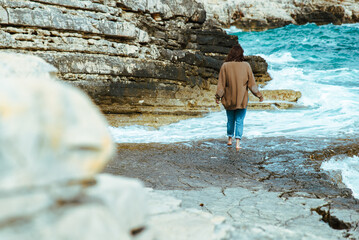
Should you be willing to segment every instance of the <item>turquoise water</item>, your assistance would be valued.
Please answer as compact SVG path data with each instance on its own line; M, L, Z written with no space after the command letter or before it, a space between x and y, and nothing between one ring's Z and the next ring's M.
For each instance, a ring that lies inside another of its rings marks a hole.
M309 24L301 26L291 25L282 28L270 30L263 32L240 32L233 35L237 35L240 43L245 50L245 55L262 55L270 61L269 68L272 71L279 71L284 68L292 68L301 69L304 75L314 73L318 71L323 74L312 80L319 83L339 86L352 87L359 87L359 81L357 75L359 68L359 24L341 25L328 25L318 26L314 24ZM333 78L339 74L340 77Z

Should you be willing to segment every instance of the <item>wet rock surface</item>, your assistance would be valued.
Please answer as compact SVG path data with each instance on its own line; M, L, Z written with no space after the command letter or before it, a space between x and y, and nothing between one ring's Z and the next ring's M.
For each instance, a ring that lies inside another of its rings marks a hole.
M271 217L260 223L268 224L285 229L294 229L307 220L312 223L308 224L309 235L298 237L294 231L293 235L300 239L313 237L315 225L311 221L326 225L325 231L336 233L332 236L323 234L323 239L335 239L347 236L355 238L359 236L357 227L359 219L355 217L359 212L359 201L352 197L351 190L347 188L330 173L319 169L322 161L338 154L357 154L359 150L357 139L317 139L258 138L254 139L244 139L241 150L237 152L234 147L227 147L224 140L213 139L204 141L170 144L118 144L118 153L106 167L105 172L139 178L148 186L162 192L166 192L183 200L186 207L190 206L219 215L226 215L227 219L231 218L227 211L225 206L232 201L238 202L243 197L242 193L247 192L249 200L243 209L256 208L255 201L263 201L263 205L256 210L267 212ZM247 217L243 212L236 214L234 222L238 224L235 232L248 230L250 234L255 226L243 224L246 218L251 216L252 221L262 221L263 215L259 213L254 217L250 213ZM286 220L280 216L282 210L294 215ZM280 209L280 205L289 203L297 208ZM239 194L231 200L225 199L229 192ZM279 235L269 235L268 230L263 230L270 239L278 239ZM291 221L296 222L291 228L286 223ZM276 207L270 208L272 200L274 205L280 204ZM229 200L224 205L218 202ZM302 220L297 222L293 220L297 217ZM210 202L212 206L207 206L206 201ZM245 211L240 208L234 211ZM308 220L314 216L316 220ZM264 210L265 205L270 209ZM269 197L272 192L273 196Z

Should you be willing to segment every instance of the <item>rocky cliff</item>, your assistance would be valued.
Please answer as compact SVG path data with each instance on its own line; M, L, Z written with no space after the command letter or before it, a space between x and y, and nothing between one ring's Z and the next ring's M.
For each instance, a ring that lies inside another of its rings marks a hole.
M59 78L85 90L99 107L112 119L123 124L128 121L141 123L149 121L163 123L167 118L169 122L183 118L200 115L220 108L213 102L219 68L232 45L237 43L237 37L227 35L223 30L213 25L213 20L206 21L206 12L202 4L189 0L176 1L166 0L139 1L113 0L70 1L66 0L28 0L18 1L0 0L0 50L5 51L25 53L39 56L59 69L58 76ZM263 84L270 79L265 60L260 57L251 56L247 58L251 65L258 83ZM265 108L274 108L271 103Z
M337 24L359 22L359 0L270 0L272 1L264 0L197 0L204 4L208 18L212 19L217 25L225 27L234 26L246 30L262 30L280 27L290 24L304 24L309 22L313 22L319 24L328 24L330 23Z

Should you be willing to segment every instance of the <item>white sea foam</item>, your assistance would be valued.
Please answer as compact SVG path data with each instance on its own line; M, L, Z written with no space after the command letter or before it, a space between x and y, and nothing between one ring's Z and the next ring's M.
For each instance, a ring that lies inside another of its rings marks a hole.
M229 26L231 27L227 29L223 29L225 30L227 34L230 34L242 32L242 30L237 28L234 26Z
M345 24L340 25L343 26L353 28L359 28L359 23L353 23L355 24L349 23Z
M261 136L266 136L271 137L275 136L296 137L332 137L345 136L352 133L359 126L356 120L348 116L347 111L342 110L344 113L319 108L315 110L310 109L302 110L255 111L248 111L245 120L244 137L251 138ZM225 138L226 130L226 118L224 110L223 112L212 113L203 118L198 118L185 120L155 129L137 126L110 128L115 141L119 143L146 143L151 142L168 143L188 141L215 138Z
M292 54L290 52L286 52L282 53L278 52L279 53L275 53L268 56L263 54L259 54L259 56L261 56L266 59L266 60L269 64L274 63L278 64L282 64L290 62L294 62L298 61L297 59L293 58Z
M326 73L335 72L341 72L346 71L344 72L351 70L348 68L339 68L335 69L322 70L318 70L319 73L328 74Z
M202 118L196 118L185 120L158 128L158 129L140 126L131 126L114 128L110 126L110 130L116 142L121 143L147 143L151 142L166 143L180 142L204 139L224 137L225 135L226 117L223 112L215 112L217 113L212 113Z
M354 197L359 199L359 177L358 179L359 173L359 158L358 156L352 157L342 157L344 156L338 157L339 156L331 158L328 162L323 162L321 168L328 171L340 171L341 173L343 183L349 188L352 189Z
M269 90L278 89L286 89L301 90L300 86L306 83L307 76L303 73L303 69L295 67L285 67L287 68L283 68L280 70L270 70L268 71L270 75L271 75L273 80L269 82L269 84L264 88ZM298 81L298 79L300 79L303 81Z

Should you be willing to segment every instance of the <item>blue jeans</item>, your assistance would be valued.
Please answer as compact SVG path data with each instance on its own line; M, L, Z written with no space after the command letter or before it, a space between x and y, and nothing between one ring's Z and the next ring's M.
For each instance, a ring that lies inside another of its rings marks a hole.
M227 116L227 136L229 137L233 137L235 132L235 137L236 139L240 139L242 138L243 130L243 124L246 113L246 109L237 109L235 110L226 110Z

